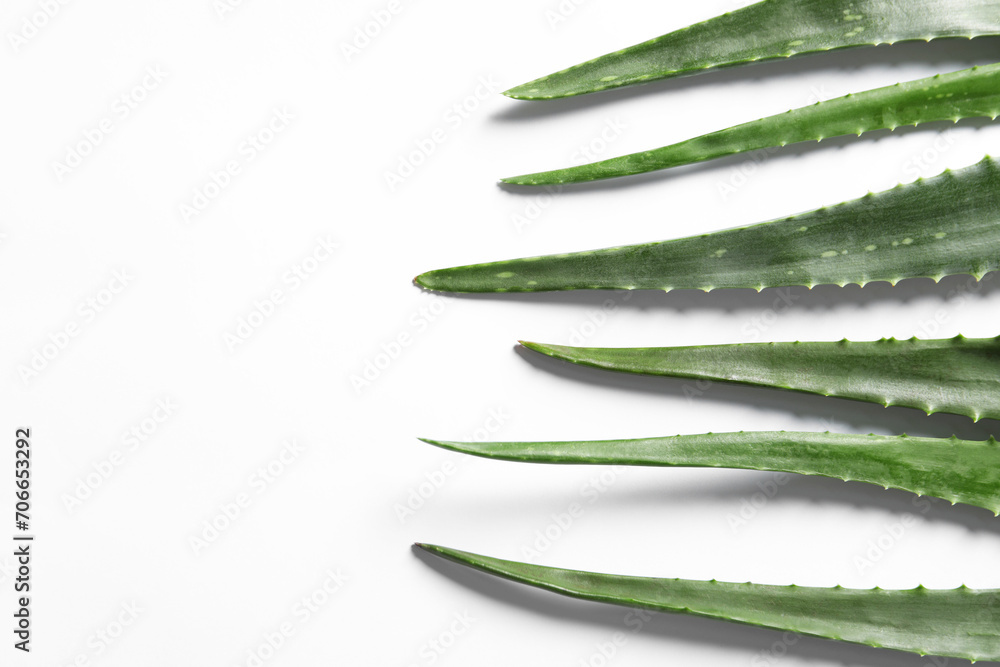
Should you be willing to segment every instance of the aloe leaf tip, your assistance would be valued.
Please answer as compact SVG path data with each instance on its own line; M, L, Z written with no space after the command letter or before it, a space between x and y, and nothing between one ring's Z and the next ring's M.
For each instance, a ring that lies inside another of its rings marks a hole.
M440 283L435 280L435 274L440 273L437 271L430 271L417 275L412 281L414 285L420 288L433 291L440 291Z
M450 560L457 560L456 555L463 552L455 552L455 555L451 554L452 550L437 545L419 542L414 542L414 547L438 557Z
M512 87L502 92L505 97L522 101L542 101L555 99L572 96L564 94L554 90L550 91L546 89L546 83L551 77L545 76Z
M561 352L564 353L573 349L565 346L546 344L523 340L519 340L518 344L523 347L532 351L548 356L558 358L562 358Z
M452 442L438 440L421 437L416 438L421 442L437 447L450 450L454 449L454 445L458 443L450 443Z

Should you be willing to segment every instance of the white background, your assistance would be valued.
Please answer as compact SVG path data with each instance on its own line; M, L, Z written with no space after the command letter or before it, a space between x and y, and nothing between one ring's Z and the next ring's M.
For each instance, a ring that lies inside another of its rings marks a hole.
M34 445L33 654L13 651L11 549L1 549L3 665L248 665L260 653L266 665L762 665L926 665L930 659L813 639L663 614L633 633L624 609L564 600L418 557L409 546L419 540L515 559L597 571L782 584L905 587L999 587L1000 534L991 513L858 484L748 472L532 466L467 459L422 445L415 437L520 439L609 438L748 429L795 429L987 437L997 424L772 391L620 377L566 367L514 350L516 339L613 346L1000 334L1000 288L962 278L784 292L731 290L712 293L577 294L528 298L433 298L410 284L414 274L444 266L698 234L815 208L974 162L1000 146L1000 129L978 120L785 149L758 165L739 158L547 196L499 189L498 177L567 165L584 145L606 157L650 148L825 98L997 59L998 39L903 45L769 64L561 102L518 103L498 90L746 4L729 0L682 3L642 0L552 2L409 2L356 54L343 51L386 2L248 1L220 14L217 2L67 2L24 43L12 44L42 3L8 0L0 10L0 84L5 95L0 204L0 402L7 463L0 467L4 517L12 513L14 428L31 426ZM394 190L385 178L439 127L444 141ZM226 339L277 288L285 299L235 350ZM231 160L240 170L196 216L181 213ZM69 173L57 168L104 120L112 127ZM245 142L268 127L277 109L294 117L258 152ZM214 537L205 528L242 494L248 505ZM29 378L20 371L53 340L65 342ZM400 513L425 481L445 477L416 510ZM565 531L550 527L574 502L584 510ZM333 256L311 263L319 238L339 244ZM403 333L410 342L388 363L378 355ZM350 380L378 361L382 367L360 391ZM303 264L316 270L299 286L282 277ZM284 624L293 631L275 653L265 643ZM331 572L348 580L331 596L322 592ZM118 270L130 277L119 293L104 292ZM164 399L176 406L161 424L151 420ZM122 438L134 427L149 433L136 448ZM125 117L119 97L144 98ZM280 473L264 484L256 471L271 464ZM273 464L292 439L300 453ZM300 599L323 600L305 619ZM624 632L609 661L599 651ZM92 315L87 299L106 303Z

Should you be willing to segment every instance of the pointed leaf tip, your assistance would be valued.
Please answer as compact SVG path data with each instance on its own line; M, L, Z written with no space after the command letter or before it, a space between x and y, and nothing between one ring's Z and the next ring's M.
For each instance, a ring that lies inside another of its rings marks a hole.
M542 354L554 358L563 359L567 358L560 351L573 348L567 348L564 346L553 345L527 341L518 341L520 345L534 352Z
M437 556L442 556L447 551L445 548L435 545L427 543L415 542L413 546L427 552Z
M463 443L430 439L421 437L416 438L421 442L446 450L461 453L473 453L468 451L462 446L467 444Z
M425 290L436 292L445 292L449 291L448 278L448 272L440 270L432 270L420 274L414 278L414 284L418 287Z
M434 544L415 542L414 546L435 556L448 560L457 562L479 569L472 560L478 557L474 554ZM479 557L484 559L487 557Z
M432 289L432 285L429 283L428 279L435 271L430 271L418 275L413 278L413 283L417 286L421 288L428 289Z

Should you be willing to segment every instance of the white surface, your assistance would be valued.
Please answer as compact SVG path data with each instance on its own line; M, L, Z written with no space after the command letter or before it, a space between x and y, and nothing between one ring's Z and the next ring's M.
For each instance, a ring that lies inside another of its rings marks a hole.
M1000 152L1000 128L982 123L932 127L783 151L761 165L726 199L719 184L740 184L743 158L558 195L520 232L512 217L531 214L535 196L500 190L496 178L565 164L611 122L626 125L602 155L645 149L824 98L995 59L997 40L898 46L760 66L563 103L530 104L491 94L459 123L450 108L475 93L483 77L502 88L745 4L734 2L581 1L563 23L548 23L556 1L408 3L350 63L341 48L386 3L246 2L220 18L211 0L184 3L114 2L68 3L16 53L5 35L0 80L6 94L0 225L1 405L3 512L7 512L15 426L32 426L35 451L35 651L28 658L3 645L1 663L13 665L242 665L286 621L294 632L266 665L601 665L600 645L626 634L609 665L925 665L921 658L805 638L785 646L779 633L663 615L632 634L625 610L568 601L432 564L410 552L416 539L514 559L574 501L585 511L536 562L612 572L769 583L901 587L1000 586L998 525L986 511L937 503L925 511L907 494L825 480L792 478L735 530L731 521L775 476L742 472L547 467L473 461L423 446L414 436L466 438L503 416L497 439L603 438L745 429L824 429L985 437L996 424L782 393L719 387L688 397L682 383L626 379L568 369L512 350L519 338L616 346L1000 333L1000 291L991 281L960 303L947 295L966 280L792 291L793 305L771 318L775 291L619 295L601 327L586 326L607 294L507 299L433 298L409 283L420 271L470 262L607 246L705 232L834 203ZM82 504L70 511L64 499L167 397L178 407ZM178 209L232 159L242 170L207 209L186 225ZM247 342L231 352L224 338L275 288L287 299ZM440 126L446 141L392 193L383 175ZM242 492L253 501L220 537L196 555L189 540ZM81 330L35 379L23 383L17 368L71 322ZM61 182L52 166L106 117L111 133ZM350 380L402 333L413 342L360 393ZM329 235L340 247L297 289L282 277ZM350 579L304 622L293 607L323 584L332 568ZM253 161L240 144L269 123L276 108L295 117ZM411 517L396 515L413 489L448 465L456 470ZM113 101L142 82L148 66L168 74L125 119ZM91 322L78 307L101 291L119 269L133 278ZM271 485L252 478L292 438L304 449ZM908 513L919 518L868 568L857 560ZM115 621L124 603L140 606L139 618L107 647L94 634ZM17 32L39 3L11 0L0 9L0 29ZM475 621L443 654L428 648L465 612ZM0 616L14 612L10 575L3 571ZM602 474L613 484L597 495L584 487Z

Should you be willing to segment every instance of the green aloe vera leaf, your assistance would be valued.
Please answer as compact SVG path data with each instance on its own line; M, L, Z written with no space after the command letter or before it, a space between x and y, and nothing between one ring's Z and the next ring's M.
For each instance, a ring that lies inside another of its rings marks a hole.
M833 137L920 124L936 121L957 121L964 118L987 117L993 119L1000 113L1000 62L858 93L753 121L660 148L573 167L502 179L502 183L534 186L584 182L637 174L705 161L744 152Z
M972 660L1000 660L1000 590L960 588L948 590L920 588L905 590L825 588L668 579L591 573L498 559L434 545L416 544L429 553L496 576L575 598L655 611L665 611L729 621L884 648Z
M586 366L635 374L709 380L775 388L919 409L929 414L941 412L967 416L977 421L982 418L1000 419L1000 338L974 339L959 336L953 339L909 340L885 339L867 342L796 342L649 348L586 348L521 342L525 347L551 357Z
M1000 267L1000 163L988 157L978 164L832 207L756 225L676 240L458 267L427 272L414 279L420 286L437 291L477 293L492 292L527 292L584 289L676 289L755 288L856 283L862 285L872 281L896 282L906 278L970 274L978 278Z
M848 481L860 481L985 508L1000 516L1000 447L996 440L979 441L901 436L865 435L782 431L703 434L622 440L551 442L458 442L421 439L427 443L453 451L492 459L533 463L725 468L773 471L830 477Z
M537 100L561 98L673 77L696 74L714 69L837 49L950 37L973 37L1000 34L1000 17L994 0L781 0L766 0L563 70L508 90L505 94L516 99Z

